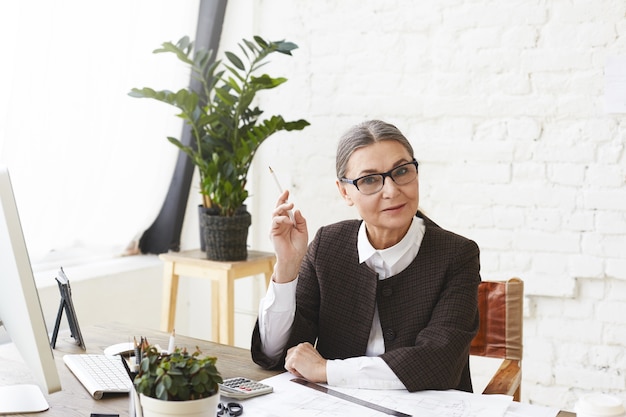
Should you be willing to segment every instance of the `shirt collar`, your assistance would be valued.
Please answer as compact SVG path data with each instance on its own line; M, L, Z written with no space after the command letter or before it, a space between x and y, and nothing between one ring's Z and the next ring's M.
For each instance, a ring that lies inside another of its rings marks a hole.
M365 222L361 223L358 234L358 241L357 245L359 254L359 262L364 263L377 254L381 256L386 265L391 268L402 259L403 256L415 245L419 246L423 237L425 227L422 219L418 217L413 217L412 222L405 236L395 245L389 248L381 250L375 249L371 244L367 236Z

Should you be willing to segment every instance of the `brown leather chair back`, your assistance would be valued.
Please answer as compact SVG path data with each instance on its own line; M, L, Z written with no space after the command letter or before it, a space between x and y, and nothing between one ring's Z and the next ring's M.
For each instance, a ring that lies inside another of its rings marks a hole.
M475 355L506 359L484 393L500 393L512 395L519 401L521 381L521 362L523 350L522 338L523 334L523 309L524 287L523 281L518 278L512 278L506 281L484 281L479 284L478 301L480 320L479 331L471 343L470 354ZM498 375L506 367L506 374Z

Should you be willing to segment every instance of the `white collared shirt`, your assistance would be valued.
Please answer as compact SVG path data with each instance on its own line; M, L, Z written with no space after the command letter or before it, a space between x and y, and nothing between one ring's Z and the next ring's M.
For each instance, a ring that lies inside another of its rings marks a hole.
M378 314L378 308L376 308L365 356L339 360L327 360L327 381L329 385L358 388L381 389L405 389L405 387L385 362L378 356L385 351L383 334ZM295 296L297 279L285 284L270 283L266 296L259 304L259 328L264 353L270 357L277 358L281 353L287 341L295 314ZM376 250L369 241L365 225L362 221L358 234L357 246L359 255L359 262L364 262L377 273L380 280L396 275L407 267L416 257L424 235L425 227L422 218L414 217L410 227L403 239L392 247L382 250Z

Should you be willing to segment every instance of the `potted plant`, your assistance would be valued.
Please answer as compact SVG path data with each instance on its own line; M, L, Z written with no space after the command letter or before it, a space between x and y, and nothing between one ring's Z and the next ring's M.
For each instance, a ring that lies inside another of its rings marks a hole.
M181 61L190 67L192 74L200 83L202 87L199 92L186 87L175 92L164 90L157 91L151 88L133 89L129 94L134 97L151 98L177 107L180 111L179 115L191 128L194 143L186 145L176 138L168 137L169 141L189 156L199 171L200 189L207 212L202 218L208 259L229 261L242 260L247 257L247 235L251 217L243 205L248 196L246 188L248 172L255 154L261 144L271 135L280 131L302 130L310 124L305 120L287 121L279 115L262 118L263 111L253 103L258 91L276 88L288 80L282 77L272 77L266 74L256 75L261 67L267 64L268 57L275 52L291 56L291 51L297 48L296 44L285 41L270 42L256 36L239 44L243 58L232 52L224 52L228 61L214 60L211 50L194 50L193 44L186 35L176 43L166 42L153 53L171 52Z
M178 348L169 354L163 354L154 346L149 346L142 359L139 370L133 382L137 393L144 417L156 417L176 415L190 417L215 416L220 397L218 384L223 381L215 365L217 358L209 356L203 356L199 349L192 354Z

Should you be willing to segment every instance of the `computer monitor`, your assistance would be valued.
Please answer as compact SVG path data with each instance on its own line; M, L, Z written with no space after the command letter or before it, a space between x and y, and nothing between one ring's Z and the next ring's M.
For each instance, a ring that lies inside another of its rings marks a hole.
M39 387L33 384L0 386L0 414L42 411L49 408L42 391L52 393L61 390L60 379L53 355L37 289L35 283L16 205L8 169L0 164L0 320L24 361L29 367ZM4 372L0 367L0 373Z

